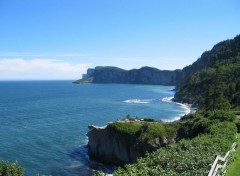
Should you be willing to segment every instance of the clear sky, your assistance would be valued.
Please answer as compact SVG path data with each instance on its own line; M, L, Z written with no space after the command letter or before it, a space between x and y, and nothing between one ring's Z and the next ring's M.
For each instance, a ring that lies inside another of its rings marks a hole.
M67 79L79 79L88 67L103 66L117 66L126 69L139 68L143 66L150 66L162 69L178 69L190 64L200 57L203 52L212 48L214 44L224 40L233 38L240 33L240 0L195 0L0 0L0 80Z

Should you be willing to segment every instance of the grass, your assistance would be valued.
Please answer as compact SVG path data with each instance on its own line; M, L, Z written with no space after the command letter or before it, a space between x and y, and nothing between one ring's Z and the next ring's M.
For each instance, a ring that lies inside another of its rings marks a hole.
M110 128L116 131L121 134L126 134L131 136L135 136L136 134L140 129L143 125L142 123L132 122L115 122L110 124L109 123L108 128Z
M111 124L107 127L110 131L114 131L118 133L122 139L134 143L132 144L141 142L154 146L156 145L156 137L157 139L158 137L161 142L167 142L167 140L169 140L174 139L177 131L181 124L177 123L170 123L164 124L166 123L153 122L149 122L143 121L145 122L138 122L132 121L130 122L116 122Z
M230 165L226 173L226 176L236 176L240 175L240 146L239 148L240 144L240 133L238 133L238 139L237 146L238 146L235 152L234 156L234 160Z

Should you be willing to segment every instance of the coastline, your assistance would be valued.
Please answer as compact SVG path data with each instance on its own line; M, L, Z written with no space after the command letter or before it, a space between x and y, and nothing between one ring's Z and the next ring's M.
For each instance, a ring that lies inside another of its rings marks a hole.
M166 123L176 122L180 120L182 116L189 114L193 114L195 113L197 109L192 107L192 104L184 103L182 103L174 101L174 97L164 97L161 101L169 103L174 103L180 106L184 109L184 112L177 117L174 118L170 120L164 119L161 120ZM112 176L112 174L116 169L116 167L110 167L109 169L109 166L104 164L105 163L98 162L89 158L90 165L90 167L93 171L94 172L98 171L102 171L108 176ZM99 129L101 130L106 128L106 126L100 126L90 125L89 128L89 130L95 129ZM127 103L143 103L139 100L134 99L134 101L129 101L128 99ZM94 165L95 168L91 168L91 165ZM88 142L87 145L89 144ZM144 103L146 103L145 101ZM89 157L89 153L88 156Z
M197 110L197 109L192 107L192 104L178 102L174 101L174 97L164 97L162 100L163 102L174 103L179 105L183 107L183 109L185 109L186 110L184 114L180 114L179 116L175 117L172 119L171 120L167 119L163 119L164 122L172 122L180 120L182 116L189 114L195 114Z

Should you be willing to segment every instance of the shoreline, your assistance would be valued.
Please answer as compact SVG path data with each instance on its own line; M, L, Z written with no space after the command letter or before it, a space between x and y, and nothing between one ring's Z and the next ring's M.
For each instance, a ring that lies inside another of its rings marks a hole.
M181 106L185 109L186 109L185 113L173 118L174 119L168 120L170 119L161 119L165 122L171 122L178 121L180 120L182 116L189 114L195 114L197 110L197 108L193 108L192 105L192 104L178 102L174 101L174 97L165 97L161 99L163 100L161 101L169 103L173 103L177 104Z
M179 105L182 106L183 109L185 109L185 114L181 114L177 117L174 118L170 120L164 119L162 119L162 122L165 123L178 122L181 118L183 116L188 114L192 114L196 113L197 109L192 107L192 104L184 103L182 103L174 101L174 97L165 97L161 100L164 102L170 103L174 103ZM89 156L89 153L87 153L90 164L91 165L89 165L93 172L99 171L103 171L107 176L112 176L114 172L117 168L111 167L111 168L107 165L103 163L95 161L96 160L91 160ZM105 129L107 125L103 126L101 126L89 125L89 130L94 129L92 128L101 129ZM91 168L92 163L97 168ZM86 146L88 145L88 141L86 145ZM89 140L89 137L88 139Z
M189 114L195 114L197 110L197 108L193 108L192 105L193 104L183 103L185 105L189 108L190 112Z

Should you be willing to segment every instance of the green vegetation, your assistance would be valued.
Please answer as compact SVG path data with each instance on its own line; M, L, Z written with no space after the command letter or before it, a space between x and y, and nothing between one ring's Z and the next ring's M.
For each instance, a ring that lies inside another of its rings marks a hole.
M232 163L230 165L226 173L226 176L235 176L239 175L240 171L240 146L239 148L240 144L240 134L238 134L238 139L237 148L234 155L234 159Z
M114 173L115 176L126 175L167 175L207 175L209 168L208 166L214 161L216 155L224 156L231 146L234 141L237 130L238 119L235 119L236 113L232 111L220 110L214 110L212 111L199 111L198 113L186 115L178 122L170 123L148 122L133 121L129 122L116 122L109 125L110 129L124 136L126 141L135 141L131 144L136 145L144 142L152 146L157 146L154 148L160 147L156 145L156 138L160 139L161 146L165 146L167 147L162 147L151 153L147 153L144 157L138 159L137 163L133 164L128 164L117 169Z
M177 144L173 144L163 148L158 149L157 151L146 155L145 157L139 159L136 164L126 164L123 168L119 168L115 171L114 176L140 175L145 176L151 175L155 176L159 175L163 175L169 176L174 175L206 175L209 169L208 166L210 164L214 161L216 153L223 156L228 151L235 138L236 131L236 127L234 123L230 122L219 122L214 124L207 128L205 134L199 135L191 140L185 139L180 140Z
M213 49L203 54L202 57L191 66L189 68L194 69L194 65L201 62L203 68L194 74L190 76L187 80L180 85L177 91L175 96L176 100L181 101L195 103L199 104L200 108L204 110L204 111L220 109L228 110L230 109L240 109L240 35L231 40L228 40L215 45Z
M238 131L239 134L240 132L240 119L238 118L234 120L235 125L236 124Z
M17 162L10 163L5 161L0 161L0 176L23 176L24 174L24 170L22 167L21 168Z
M182 124L176 123L170 123L168 124L156 122L138 121L132 121L128 122L116 122L111 124L107 127L110 132L110 134L112 130L116 132L123 141L124 139L127 143L131 143L132 145L136 145L142 143L148 144L149 145L153 147L153 148L158 146L159 145L165 145L166 142L167 144L169 139L170 140L175 139L175 138L177 131L181 125ZM158 141L160 142L156 142L156 139L160 140Z
M151 145L155 145L156 144L156 140L154 139L158 138L163 142L165 140L166 136L166 129L163 124L159 123L155 122L157 123L148 123L144 124L141 130L140 137L139 135L140 141L145 142L146 142Z

